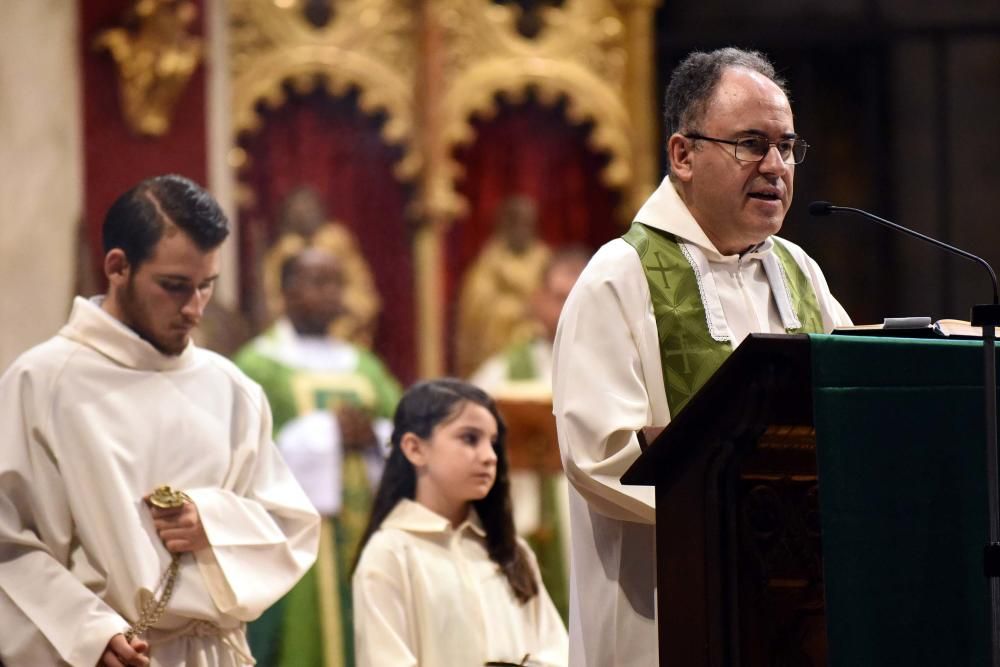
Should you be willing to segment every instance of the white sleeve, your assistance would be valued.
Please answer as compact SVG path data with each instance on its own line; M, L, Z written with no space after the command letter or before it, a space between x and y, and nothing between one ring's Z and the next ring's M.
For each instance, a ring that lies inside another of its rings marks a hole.
M15 366L0 381L0 423L4 426L0 440L0 621L0 655L8 666L50 664L94 665L113 635L124 631L128 624L124 619L75 577L68 569L74 534L72 513L58 465L50 447L47 424L52 387L43 385L45 374L35 375L27 369Z
M271 439L271 422L270 411L262 392L258 390L260 418L255 431L246 434L244 450L234 454L234 469L226 488L185 489L197 507L211 548L198 551L194 554L212 599L221 612L243 621L254 620L293 586L315 562L319 541L319 516L282 459Z
M635 249L619 238L601 248L586 268L568 298L559 321L554 352L553 404L563 465L569 481L594 510L615 519L645 523L655 523L654 487L624 486L619 480L641 452L635 433L646 426L664 427L670 419L664 387L657 332L647 281Z
M276 436L276 442L281 455L296 479L320 514L324 516L334 516L340 512L342 493L342 445L337 417L329 410L318 410L290 420Z

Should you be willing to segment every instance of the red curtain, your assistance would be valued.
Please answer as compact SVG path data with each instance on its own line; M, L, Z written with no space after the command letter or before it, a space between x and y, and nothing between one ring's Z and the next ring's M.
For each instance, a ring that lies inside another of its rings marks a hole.
M101 229L107 210L119 196L145 178L168 173L181 174L207 187L205 96L205 67L198 67L178 100L170 129L162 138L137 137L126 125L119 102L119 84L116 65L108 52L94 50L95 36L105 29L119 26L131 3L126 0L83 0L80 4L80 58L83 80L82 90L83 102L85 220L95 277L102 290L107 286L104 275ZM204 1L195 0L201 15L191 28L199 36L203 31Z
M288 102L276 110L262 109L263 129L240 142L251 160L240 176L241 183L253 192L256 202L241 211L241 263L242 305L250 310L261 282L256 262L263 250L276 240L278 211L282 199L299 185L313 186L324 199L331 218L348 226L357 237L362 253L369 264L383 302L374 349L401 381L410 383L415 377L413 272L410 230L403 217L410 190L394 178L391 170L401 154L399 149L385 145L379 133L384 118L363 115L358 107L356 94L335 98L321 89L306 95L289 93Z
M466 171L459 188L470 204L469 214L453 226L448 239L448 303L455 305L462 275L492 232L494 210L503 199L512 194L524 194L534 199L538 204L540 237L554 248L569 243L580 243L593 250L626 231L615 219L614 211L619 202L618 195L602 183L599 176L608 156L593 152L587 145L591 125L570 125L562 103L549 107L530 99L521 104L500 103L499 113L490 119L474 121L476 141L456 155ZM454 323L456 314L448 313L449 322ZM449 349L454 350L453 341L449 341Z

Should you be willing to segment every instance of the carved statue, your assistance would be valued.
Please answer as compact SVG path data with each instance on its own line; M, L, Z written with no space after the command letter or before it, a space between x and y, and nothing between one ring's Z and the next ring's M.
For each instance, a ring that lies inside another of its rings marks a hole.
M464 275L458 301L456 348L457 373L464 377L475 371L484 360L521 338L534 335L534 319L530 311L529 300L540 284L542 273L550 254L548 246L536 237L537 213L535 202L524 196L517 195L508 198L500 204L495 215L494 233Z
M203 55L203 44L201 39L188 33L197 15L197 6L189 0L136 0L123 21L124 26L107 29L99 33L95 41L95 48L109 50L118 68L120 101L124 117L131 130L141 135L155 137L162 136L169 128L175 106Z
M373 343L378 315L381 309L381 303L370 268L361 253L354 235L342 224L331 221L317 192L309 187L300 187L291 192L283 201L279 218L281 235L277 241L266 253L263 266L265 299L269 318L274 319L284 311L280 286L280 271L284 261L307 246L323 248L337 257L342 264L346 283L343 297L346 313L331 324L331 335L370 349Z

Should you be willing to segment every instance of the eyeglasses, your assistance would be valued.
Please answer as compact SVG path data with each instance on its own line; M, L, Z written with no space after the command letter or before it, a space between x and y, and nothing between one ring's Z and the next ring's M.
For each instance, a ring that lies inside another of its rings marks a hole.
M783 162L790 164L798 164L803 163L809 144L800 138L783 139L776 142L769 141L766 137L753 135L738 138L734 140L728 140L710 137L694 133L681 135L692 140L703 140L734 146L734 157L738 160L745 162L760 162L766 157L772 146L776 148Z

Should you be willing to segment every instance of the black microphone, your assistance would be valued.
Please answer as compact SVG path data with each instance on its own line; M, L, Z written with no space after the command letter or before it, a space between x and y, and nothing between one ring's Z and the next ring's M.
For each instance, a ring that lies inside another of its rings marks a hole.
M998 299L998 283L996 275L990 264L983 259L966 251L939 240L923 234L877 216L869 212L857 208L837 206L825 201L815 201L808 206L809 213L814 216L826 216L832 213L845 212L854 213L892 229L922 240L979 264L987 270L991 278L993 291L993 306L1000 305L1000 299Z

